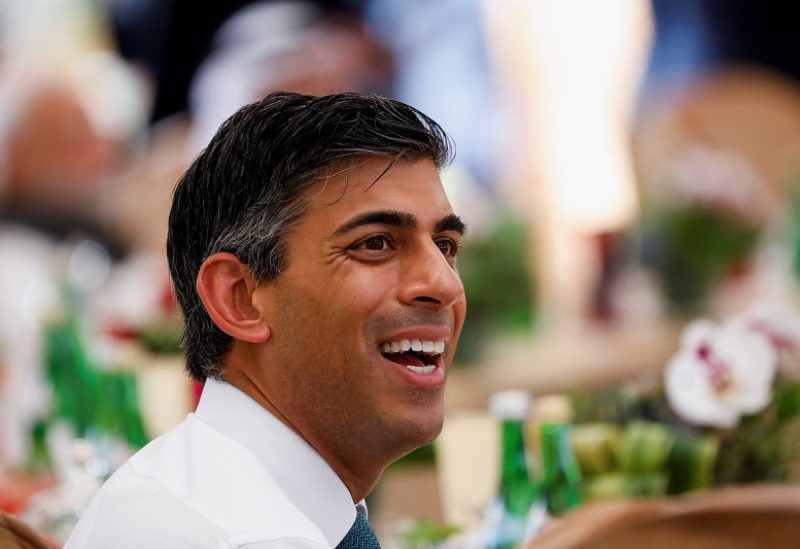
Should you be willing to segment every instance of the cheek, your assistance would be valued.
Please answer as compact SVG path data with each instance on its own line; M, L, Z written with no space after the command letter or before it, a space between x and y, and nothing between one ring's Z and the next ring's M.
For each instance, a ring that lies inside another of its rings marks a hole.
M455 324L456 335L458 335L465 321L467 312L467 305L465 296L462 294L461 300L454 305L452 309L454 318Z
M276 303L279 316L278 324L282 326L284 334L296 339L296 334L303 334L300 338L309 347L300 352L308 353L323 346L328 354L341 347L350 353L365 337L369 338L373 321L389 298L392 278L391 273L384 273L380 276L376 276L377 269L353 269L339 276L313 280L307 278L284 289Z
M349 271L346 276L339 277L328 286L323 297L319 303L320 307L330 310L333 314L366 319L383 305L389 301L392 295L392 290L396 285L396 275L392 269L383 269L366 266L360 266Z

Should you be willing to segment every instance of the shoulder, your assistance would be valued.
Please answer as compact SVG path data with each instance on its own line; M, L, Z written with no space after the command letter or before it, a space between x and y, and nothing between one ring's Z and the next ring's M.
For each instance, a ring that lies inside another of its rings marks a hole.
M65 549L89 549L109 547L164 547L232 548L236 546L223 528L199 514L189 505L176 497L155 479L139 476L126 465L106 483L83 514L66 545Z
M146 446L110 478L92 502L73 533L76 543L66 547L189 547L245 547L252 549L263 547L328 547L325 538L318 528L289 501L263 466L244 447L190 416L176 429ZM296 540L289 544L273 545L281 541Z

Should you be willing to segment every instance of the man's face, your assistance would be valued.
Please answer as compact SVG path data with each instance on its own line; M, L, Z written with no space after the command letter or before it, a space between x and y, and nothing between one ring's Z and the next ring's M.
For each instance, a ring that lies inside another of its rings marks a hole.
M454 263L463 226L451 209L432 161L400 162L375 182L388 163L385 159L371 159L346 175L336 176L312 189L308 211L287 237L288 268L275 280L264 283L266 304L271 313L271 337L263 346L264 356L257 377L273 408L320 451L333 453L357 450L400 455L438 436L443 422L443 390L466 312L464 291Z

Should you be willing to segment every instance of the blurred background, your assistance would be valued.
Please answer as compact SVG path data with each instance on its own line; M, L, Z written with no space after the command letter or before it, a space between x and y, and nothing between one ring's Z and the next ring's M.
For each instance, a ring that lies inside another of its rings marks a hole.
M800 337L794 323L800 270L800 67L792 4L747 0L376 0L192 2L188 0L0 0L0 509L20 516L59 545L98 486L134 450L178 423L194 407L200 389L184 375L179 345L180 319L169 285L164 254L167 216L173 184L223 120L242 106L278 89L315 94L349 91L374 92L409 102L437 120L457 142L457 161L442 175L455 209L471 228L458 266L468 294L469 314L447 395L447 427L436 447L423 448L388 471L371 501L371 512L386 538L430 537L479 526L486 503L497 490L498 425L485 413L488 396L501 389L524 389L574 427L573 444L582 424L604 425L624 440L633 419L652 427L681 424L683 434L716 437L700 487L737 482L798 482L797 453L787 442L800 401L796 383ZM662 372L681 347L681 330L694 318L725 319L755 307L780 305L786 328L773 392L789 400L748 413L756 433L773 420L775 447L758 455L744 437L746 421L714 432L665 411ZM587 466L576 449L584 478L584 498L630 494L630 473ZM653 494L682 491L669 483L667 465L657 464L655 488ZM740 462L723 464L725 444L739 444ZM594 490L588 481L601 474L618 474L601 487Z

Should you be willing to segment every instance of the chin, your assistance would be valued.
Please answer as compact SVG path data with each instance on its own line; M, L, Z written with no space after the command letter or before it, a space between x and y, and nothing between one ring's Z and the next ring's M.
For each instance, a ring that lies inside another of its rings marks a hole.
M439 413L438 414L428 415L424 417L416 416L413 421L405 422L404 428L397 433L397 441L403 441L404 455L434 441L440 435L443 425L443 414Z

